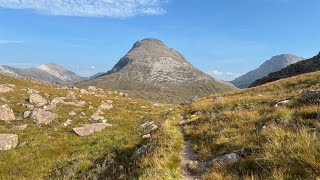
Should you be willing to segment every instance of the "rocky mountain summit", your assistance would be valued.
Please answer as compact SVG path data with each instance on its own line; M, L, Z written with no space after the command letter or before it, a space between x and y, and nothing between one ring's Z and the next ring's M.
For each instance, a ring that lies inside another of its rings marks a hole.
M263 63L260 67L245 74L237 78L231 82L234 85L240 88L246 88L250 86L255 80L262 78L266 76L270 73L278 71L286 67L291 64L304 60L304 58L289 54L283 54L281 55L275 56Z
M312 58L298 62L294 64L292 64L278 71L271 73L264 77L253 82L251 86L252 87L258 86L264 84L278 80L286 78L303 74L312 72L319 71L320 69L320 52L319 54L315 56Z
M108 72L106 74L99 77L79 84L80 87L92 85L105 89L127 91L134 97L143 98L164 102L177 102L188 101L195 97L202 97L211 93L229 91L237 88L229 84L213 78L199 70L190 64L180 53L173 49L168 47L160 40L149 38L136 42L128 53Z
M0 66L0 73L5 74L13 75L14 76L32 78L38 80L56 84L70 84L79 82L85 79L86 78L81 77L73 72L72 72L57 64L49 63L50 64L46 64L35 67L29 68L16 68L8 66Z

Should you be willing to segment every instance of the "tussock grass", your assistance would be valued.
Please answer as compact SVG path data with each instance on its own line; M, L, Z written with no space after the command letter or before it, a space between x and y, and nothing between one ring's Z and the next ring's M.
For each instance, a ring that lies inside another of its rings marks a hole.
M189 119L187 126L187 134L192 140L194 149L202 160L207 160L222 155L227 154L244 147L250 151L250 154L237 163L229 165L219 166L212 167L208 172L203 175L203 179L315 179L320 178L320 144L319 142L320 122L317 118L320 109L319 105L310 101L301 98L305 90L320 90L319 80L320 78L320 72L315 72L274 82L258 87L217 95L223 98L218 101L213 101L212 97L204 98L191 104L187 110ZM274 105L278 102L288 99L293 100L284 106L276 108Z

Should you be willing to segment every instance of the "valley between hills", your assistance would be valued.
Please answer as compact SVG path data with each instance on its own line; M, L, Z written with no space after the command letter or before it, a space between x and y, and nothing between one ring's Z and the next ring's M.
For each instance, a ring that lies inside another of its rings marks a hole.
M256 82L255 87L240 89L229 83L213 78L191 65L182 55L159 40L150 38L136 42L128 53L109 71L90 78L84 78L63 69L58 65L51 64L25 70L0 66L0 179L222 179L320 179L320 144L319 140L320 124L320 75L318 63L320 59L319 55L310 59L306 59L291 55L276 56L261 67L273 67L264 72L258 72L259 68L251 73L255 80L246 75L235 82L247 87ZM281 66L274 67L278 62L284 62ZM307 68L309 63L316 64L311 68Z

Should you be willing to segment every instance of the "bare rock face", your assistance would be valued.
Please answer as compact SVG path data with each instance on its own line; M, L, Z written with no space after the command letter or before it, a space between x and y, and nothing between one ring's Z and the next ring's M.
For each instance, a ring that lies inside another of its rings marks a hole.
M96 124L83 125L85 126L74 128L73 130L77 135L82 136L87 136L95 133L96 132L100 132L106 128L109 127L113 126L111 124L103 123L94 123Z
M31 116L30 116L33 121L39 125L45 124L49 124L50 123L57 118L57 115L51 112L43 110L44 109L37 108L32 112Z
M0 120L5 121L11 121L15 120L15 116L12 109L9 109L11 108L7 105L3 105L1 106L0 107Z
M141 98L164 102L173 102L178 103L191 100L195 96L202 97L217 92L223 92L237 89L232 85L216 79L204 73L193 66L177 51L167 46L159 40L150 38L136 42L128 53L114 66L112 70L101 76L89 80L79 84L80 87L96 86L96 87L119 92L129 92L131 97ZM129 96L125 93L120 93L119 95L124 97Z
M0 134L0 150L8 150L13 149L17 146L18 142L18 136L14 134Z
M8 85L0 85L0 93L8 93L13 91L13 89L12 88L7 86Z
M38 94L33 93L33 94L30 95L29 100L30 103L35 104L36 107L40 107L46 104L47 104L47 100L43 98L43 97Z

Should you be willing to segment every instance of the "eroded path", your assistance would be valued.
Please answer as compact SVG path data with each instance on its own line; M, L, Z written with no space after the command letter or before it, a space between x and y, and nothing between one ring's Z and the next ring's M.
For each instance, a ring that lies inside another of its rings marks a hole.
M182 135L183 133L184 141L183 151L181 155L181 156L185 180L199 180L201 179L201 175L205 170L205 164L204 162L200 162L197 157L196 152L193 150L191 140L189 139L188 138L185 131L185 125L187 121L187 119L185 115L184 114L181 118L181 124L180 122L181 131Z

